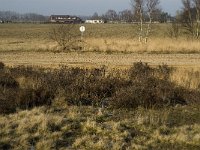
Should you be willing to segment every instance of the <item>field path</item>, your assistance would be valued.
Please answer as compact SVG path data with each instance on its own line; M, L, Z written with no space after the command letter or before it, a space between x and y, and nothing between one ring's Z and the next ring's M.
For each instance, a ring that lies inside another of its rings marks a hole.
M86 52L82 53L71 52L69 53L61 53L41 52L0 52L0 61L4 62L6 65L11 66L26 65L46 67L58 67L59 65L78 66L99 66L103 65L115 67L126 67L131 66L134 62L138 62L140 61L149 63L151 65L167 64L171 66L197 67L200 67L200 54L133 54L135 53L129 54L125 54L117 53L111 54Z

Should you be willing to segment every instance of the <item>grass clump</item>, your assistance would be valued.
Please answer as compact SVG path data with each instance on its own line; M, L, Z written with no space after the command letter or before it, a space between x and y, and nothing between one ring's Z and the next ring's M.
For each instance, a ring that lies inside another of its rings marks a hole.
M104 111L104 122L98 122L96 114L98 110L94 107L84 106L81 107L73 106L61 109L58 113L55 108L49 107L38 107L31 110L19 111L17 113L9 115L0 115L0 145L1 149L60 149L58 150L66 149L152 149L181 149L199 149L200 132L199 119L200 116L199 105L194 106L188 106L172 108L157 110L138 108L137 109L128 111L124 110L114 110L108 109ZM183 116L187 115L188 119Z

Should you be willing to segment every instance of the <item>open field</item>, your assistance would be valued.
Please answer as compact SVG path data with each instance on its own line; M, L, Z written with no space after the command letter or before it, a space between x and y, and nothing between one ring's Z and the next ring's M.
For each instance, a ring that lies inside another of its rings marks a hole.
M86 31L84 35L85 48L81 51L74 50L66 52L57 52L60 50L57 44L48 37L52 27L58 25L40 24L0 24L0 63L0 83L0 149L30 149L32 148L40 150L61 149L114 149L118 150L125 149L136 149L140 150L159 149L177 149L196 150L200 148L200 41L191 39L185 35L181 35L179 39L169 38L167 33L170 25L162 24L154 24L154 31L148 44L140 44L137 38L136 25L120 24L90 25L86 25ZM103 104L104 100L109 103L104 107ZM145 62L149 64L140 63L136 62Z
M137 35L137 25L123 24L114 24L92 25L86 24L86 31L84 34L85 48L81 51L73 51L65 53L57 53L58 47L56 43L49 38L49 32L53 29L51 28L59 25L39 24L2 24L0 27L0 60L9 66L26 65L45 67L51 67L55 68L61 65L88 67L98 67L104 65L113 68L126 68L131 66L133 62L137 62L142 61L154 66L164 64L175 67L180 69L176 72L181 76L176 76L174 79L180 82L186 73L182 73L193 70L198 71L200 66L200 41L191 39L185 35L181 35L181 37L176 40L175 38L170 39L167 32L170 27L170 24L154 24L153 31L150 40L147 44L142 45L138 42ZM77 33L79 25L77 25ZM186 78L189 78L186 74Z
M171 66L178 67L188 68L192 67L196 67L196 68L200 67L200 54L129 54L117 53L109 54L92 52L88 52L82 53L84 52L76 53L78 52L62 53L37 52L5 52L0 54L0 60L4 62L6 65L11 66L26 65L30 65L44 67L51 67L55 68L61 66L59 65L76 66L83 66L90 67L101 66L105 65L109 67L115 67L123 68L130 67L134 62L138 62L140 61L145 62L151 65L158 65L167 64Z
M92 25L86 25L86 31L84 34L85 47L84 51L88 51L93 52L93 51L110 53L114 52L133 53L181 53L185 54L196 53L200 53L199 46L200 48L200 42L196 40L193 40L185 35L180 35L180 39L171 39L167 33L170 27L170 24L156 24L154 25L152 34L148 43L142 45L138 42L137 33L137 25L123 24L114 24ZM0 52L11 51L56 51L57 47L56 43L49 38L49 32L51 32L53 27L59 26L58 25L40 24L2 24L0 27ZM76 32L80 32L78 30L79 26L77 24L76 28L77 28Z
M16 66L20 65L31 66L37 66L47 68L57 68L60 66L65 65L73 67L79 66L80 67L100 67L104 65L109 68L126 69L130 67L135 62L147 62L149 65L154 66L165 64L175 67L177 69L172 76L172 80L177 82L178 84L186 86L189 88L196 88L200 82L200 78L197 73L200 69L200 41L191 39L182 33L178 39L173 38L169 38L168 31L171 25L169 24L155 24L153 27L153 31L151 35L150 40L147 44L139 44L137 37L137 25L123 24L106 24L94 25L86 24L86 31L84 34L85 48L81 51L70 51L66 53L57 53L58 47L56 43L49 38L49 32L51 32L53 27L60 26L53 24L0 24L0 60L8 66ZM80 34L78 30L79 25L76 25L77 31Z

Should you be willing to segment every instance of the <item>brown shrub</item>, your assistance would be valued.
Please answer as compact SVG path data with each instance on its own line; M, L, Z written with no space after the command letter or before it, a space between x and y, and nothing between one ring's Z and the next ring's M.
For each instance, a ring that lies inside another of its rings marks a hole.
M4 69L5 65L3 62L0 62L0 71Z
M184 90L176 87L175 84L169 81L169 77L170 71L171 69L166 66L160 66L157 68L152 68L145 63L140 62L134 64L129 73L130 79L132 83L129 87L123 87L118 89L111 101L111 106L118 108L135 108L139 106L141 106L147 108L159 108L169 106L173 106L177 104L185 104L187 103L183 96L179 93Z
M156 68L152 68L146 63L138 62L140 63L135 63L128 73L128 78L123 78L119 75L114 75L111 73L106 73L105 67L93 69L68 68L64 67L60 69L49 70L27 67L9 68L9 74L0 74L0 86L4 93L1 93L1 98L0 107L2 113L15 111L16 107L23 109L27 109L43 105L51 105L52 101L56 102L58 95L62 97L63 103L70 105L87 105L100 106L105 105L112 108L135 108L141 106L147 108L160 108L170 106L175 106L177 103L182 105L199 102L200 91L196 90L189 90L179 86L175 85L175 83L171 82L169 77L172 69L165 65L160 66ZM20 84L14 79L20 77L30 79L32 85L20 87ZM63 91L59 93L60 89Z

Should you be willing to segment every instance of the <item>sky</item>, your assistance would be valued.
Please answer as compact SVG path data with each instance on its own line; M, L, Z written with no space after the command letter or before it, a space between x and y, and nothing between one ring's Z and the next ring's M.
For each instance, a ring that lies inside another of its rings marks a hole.
M101 15L102 14L106 12L107 10L112 9L117 11L121 11L125 9L131 9L130 2L130 0L0 0L0 11L14 11L20 13L29 13L29 12L41 14L45 15L58 14L80 15L93 15L95 11L96 12ZM174 15L176 11L176 10L181 9L181 0L159 0L161 1L160 6L164 11L168 12L172 15Z

